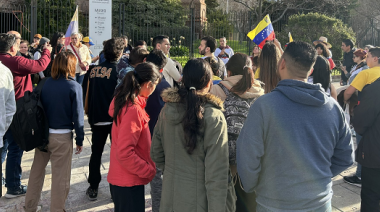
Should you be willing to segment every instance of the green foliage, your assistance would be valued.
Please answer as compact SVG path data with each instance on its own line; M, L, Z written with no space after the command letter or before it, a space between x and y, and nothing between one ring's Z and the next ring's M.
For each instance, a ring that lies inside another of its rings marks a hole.
M177 57L188 56L189 54L189 48L185 46L175 46L170 48L170 56Z
M324 36L328 38L328 41L332 46L331 50L333 55L333 60L341 60L343 53L341 49L341 44L343 39L351 39L355 44L355 34L352 29L342 22L341 20L317 13L310 13L306 14L301 14L293 15L289 18L288 23L282 31L276 35L280 42L284 44L289 42L288 33L291 32L294 41L302 41L306 42L311 43L316 40L318 40L320 36Z
M207 10L206 12L208 16L209 12L214 12L219 5L220 4L216 1L218 0L205 0L205 2L207 6Z
M212 37L218 38L221 36L225 36L227 37L230 33L234 31L234 27L230 20L228 20L228 14L224 14L222 10L216 10L212 12L210 12L207 16L207 20L208 20L206 28L204 30L204 34L207 35L214 36Z

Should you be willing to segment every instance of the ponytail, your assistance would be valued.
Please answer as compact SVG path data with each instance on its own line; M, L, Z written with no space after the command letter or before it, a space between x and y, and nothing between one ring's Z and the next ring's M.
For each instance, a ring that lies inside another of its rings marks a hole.
M232 75L242 75L242 78L231 88L231 92L233 92L239 94L243 94L249 90L253 85L254 81L254 73L252 69L252 63L248 55L241 53L236 53L236 54L232 56L229 60L227 64L227 69Z
M243 75L239 82L234 85L231 89L232 92L239 94L243 94L249 90L251 88L252 88L254 81L254 74L252 69L251 66L245 66L243 69Z
M121 85L117 88L115 92L114 103L114 107L113 120L117 126L117 118L121 111L124 106L130 107L135 103L134 100L139 94L141 89L141 85L146 82L155 82L159 79L161 79L161 75L158 71L157 67L152 63L148 62L144 63L138 65L134 70L127 73L123 80Z

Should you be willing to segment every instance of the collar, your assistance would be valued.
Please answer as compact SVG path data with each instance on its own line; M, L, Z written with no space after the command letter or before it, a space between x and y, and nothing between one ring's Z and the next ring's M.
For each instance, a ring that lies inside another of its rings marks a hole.
M9 53L8 52L6 53L0 53L0 55L9 55L10 57L14 57Z

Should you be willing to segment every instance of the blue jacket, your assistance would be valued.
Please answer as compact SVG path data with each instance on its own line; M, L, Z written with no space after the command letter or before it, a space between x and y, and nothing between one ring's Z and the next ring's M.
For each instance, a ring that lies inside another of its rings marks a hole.
M76 137L76 145L81 146L83 145L84 135L84 117L83 104L82 89L81 85L76 82L73 78L66 79L65 77L60 77L57 79L50 78L46 80L46 81L41 92L41 101L48 119L49 128L56 129L75 129Z
M295 80L282 80L274 90L270 93L258 98L251 107L248 116L237 141L237 169L245 191L250 192L256 190L257 198L257 203L275 212L300 211L306 211L313 210L322 206L332 198L332 178L353 164L353 149L351 135L348 125L345 120L342 110L336 101L325 93L319 84L310 84Z

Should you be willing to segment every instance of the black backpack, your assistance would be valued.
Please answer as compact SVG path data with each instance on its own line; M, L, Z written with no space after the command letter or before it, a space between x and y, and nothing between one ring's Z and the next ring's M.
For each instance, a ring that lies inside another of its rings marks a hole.
M224 102L224 109L223 113L225 117L227 124L228 135L229 155L229 160L231 165L236 165L236 141L240 133L248 114L250 107L257 98L245 99L242 98L230 91L223 85L220 82L218 85L220 86L226 95L226 98Z
M42 87L48 78L44 78L38 85L33 92L27 91L24 93L24 97L20 98L16 103L17 109L10 127L14 140L22 150L29 151L38 148L42 151L47 152L46 148L48 144L49 128L48 121L45 113L40 99Z

